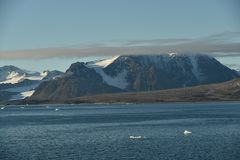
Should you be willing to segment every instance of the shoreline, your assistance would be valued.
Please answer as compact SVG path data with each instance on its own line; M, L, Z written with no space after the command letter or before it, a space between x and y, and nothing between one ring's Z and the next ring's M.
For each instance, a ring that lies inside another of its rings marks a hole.
M5 104L4 103L0 103L0 106L4 107L11 106L38 106L45 105L43 106L54 105L73 105L132 105L136 104L134 105L155 104L189 104L201 104L222 103L220 104L227 103L225 104L234 103L240 103L240 100L225 100L223 101L176 101L158 102L137 102L133 103L125 102L116 102L109 103L105 102L91 103L87 102L77 103L43 103L14 103L10 102Z

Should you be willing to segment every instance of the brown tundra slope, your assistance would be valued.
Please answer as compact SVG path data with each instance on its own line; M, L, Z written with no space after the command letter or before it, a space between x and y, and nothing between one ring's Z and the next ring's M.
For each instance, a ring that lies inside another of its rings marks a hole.
M13 104L45 104L43 103L52 104L56 104L56 103L60 104L64 104L95 103L146 103L169 102L202 102L233 101L240 101L240 78L238 78L233 80L222 83L206 85L201 85L193 87L189 87L176 89L160 90L158 91L140 92L114 93L110 94L102 94L90 96L86 96L61 100L34 100L30 98L18 101L11 101L6 103Z
M84 103L82 102L89 103L143 103L166 102L192 102L215 101L240 101L240 78L232 80L223 83L207 85L202 85L194 87L190 87L178 89L174 89L155 91L145 92L127 93L109 94L105 94L93 96L89 96L81 97L65 101L65 103Z

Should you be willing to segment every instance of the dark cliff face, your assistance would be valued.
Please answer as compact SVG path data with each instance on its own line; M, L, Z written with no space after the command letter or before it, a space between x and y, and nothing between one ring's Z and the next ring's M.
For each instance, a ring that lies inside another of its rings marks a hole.
M235 71L232 70L223 65L215 59L211 57L204 55L176 55L168 56L170 55L136 56L121 56L111 64L103 69L108 75L115 76L119 73L123 72L125 70L129 71L126 77L129 83L127 90L132 91L143 91L164 89L184 87L188 86L192 86L202 84L218 83L230 80L238 76Z
M198 63L200 72L203 76L203 80L202 78L200 82L202 84L217 83L227 81L232 79L238 77L238 74L233 70L221 64L220 62L213 58L204 56L202 56L198 58Z
M72 64L63 77L43 83L39 86L31 98L32 99L66 99L74 97L79 97L79 96L96 94L112 92L120 92L121 90L117 88L108 85L102 80L101 76L96 73L94 69L88 68L86 67L84 63L77 62L77 63Z
M205 55L199 55L175 54L173 55L157 55L125 56L120 56L108 65L99 68L89 67L87 63L81 63L79 62L72 64L63 77L58 78L44 83L39 86L31 98L34 99L65 99L88 95L94 95L94 94L136 91L146 91L176 88L206 84L217 83L230 80L239 76L236 71L231 70L213 58ZM126 88L121 88L116 85L112 85L115 81L119 83L118 78L124 78L127 83Z

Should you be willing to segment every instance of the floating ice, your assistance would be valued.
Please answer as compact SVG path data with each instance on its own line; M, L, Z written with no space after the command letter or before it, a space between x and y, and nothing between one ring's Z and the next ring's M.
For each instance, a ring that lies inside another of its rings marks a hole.
M142 139L146 137L143 136L129 136L129 139Z
M184 133L184 135L188 135L193 133L187 130L185 130Z

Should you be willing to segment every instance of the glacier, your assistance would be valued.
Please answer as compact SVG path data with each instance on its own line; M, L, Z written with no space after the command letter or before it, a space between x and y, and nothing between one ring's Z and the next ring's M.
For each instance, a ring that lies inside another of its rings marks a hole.
M126 79L127 73L127 71L125 70L117 75L118 76L111 76L106 74L103 69L113 63L119 56L115 56L108 59L101 60L89 62L86 63L86 67L91 68L93 68L103 79L107 84L121 89L125 89L128 85L128 83Z

